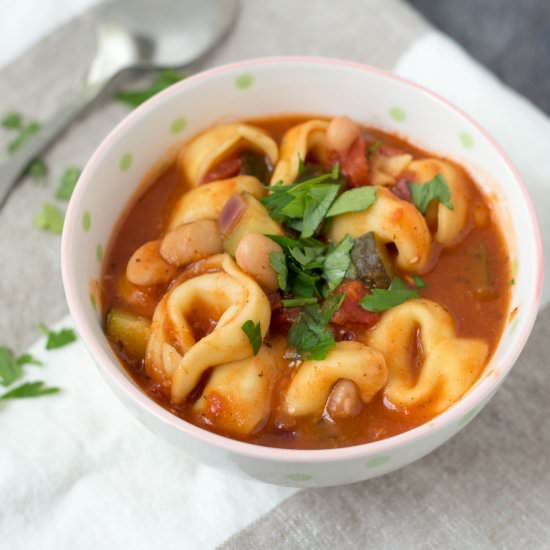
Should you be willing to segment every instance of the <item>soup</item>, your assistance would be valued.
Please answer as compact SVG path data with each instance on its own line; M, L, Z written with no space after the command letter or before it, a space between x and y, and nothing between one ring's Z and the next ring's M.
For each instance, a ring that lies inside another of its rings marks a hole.
M349 446L386 438L425 423L460 399L476 381L497 346L507 315L511 274L507 249L491 204L461 166L420 150L390 134L361 126L345 117L280 116L221 125L208 129L185 144L172 164L132 201L115 229L104 262L101 286L106 335L123 366L148 395L172 413L200 427L236 439L267 446L307 449Z

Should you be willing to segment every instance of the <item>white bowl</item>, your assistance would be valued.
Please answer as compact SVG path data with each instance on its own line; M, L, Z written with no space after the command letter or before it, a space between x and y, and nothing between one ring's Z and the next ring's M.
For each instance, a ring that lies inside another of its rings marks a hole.
M429 453L463 428L487 403L511 369L526 342L537 313L543 270L540 233L533 206L523 183L504 152L480 126L453 105L425 89L383 71L351 62L313 58L267 58L227 65L195 75L167 89L128 115L102 142L83 171L68 208L62 242L62 270L67 301L78 330L105 379L131 412L156 434L169 441L200 462L273 484L314 487L352 483L393 471ZM102 251L107 245L118 218L147 172L170 150L203 129L221 121L279 113L344 114L367 125L402 135L420 147L455 160L467 168L485 192L491 194L504 228L515 271L510 316L496 353L475 385L459 402L426 424L396 436L376 442L338 449L314 450L286 450L248 444L210 433L171 414L144 394L122 368L103 334L100 317L90 298L90 281L99 279Z

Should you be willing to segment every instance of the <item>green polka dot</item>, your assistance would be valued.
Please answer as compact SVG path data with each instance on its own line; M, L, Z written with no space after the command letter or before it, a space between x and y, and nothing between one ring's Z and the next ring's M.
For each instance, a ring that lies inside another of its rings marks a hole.
M238 77L237 77L235 81L235 85L237 88L242 90L250 88L253 85L254 81L254 77L250 74L243 74Z
M99 243L96 248L96 258L98 262L101 262L103 258L103 248Z
M519 262L517 258L513 260L512 265L512 276L514 279L518 277L517 276L519 271Z
M91 215L89 211L85 211L82 217L82 224L84 231L88 232L91 227Z
M406 111L401 108L397 107L391 107L389 111L391 118L397 122L403 122L407 119L407 115Z
M476 416L476 415L479 411L479 408L474 408L464 415L460 421L459 424L461 427L465 425Z
M474 140L470 133L465 132L461 132L459 135L459 139L461 143L466 149L470 149L474 147Z
M367 467L371 468L378 467L385 464L390 461L391 457L387 455L382 455L374 457L373 457L367 461Z
M89 296L91 304L94 310L97 311L97 305L96 300L93 294L89 294L91 295Z
M126 171L131 167L133 159L133 157L131 153L127 152L120 159L119 164L120 170L125 171Z
M186 119L182 117L177 117L172 123L170 127L170 130L172 134L177 134L184 130L187 124L187 120Z
M296 473L292 474L289 474L287 477L289 480L298 482L307 481L312 479L312 476L307 474L301 473Z

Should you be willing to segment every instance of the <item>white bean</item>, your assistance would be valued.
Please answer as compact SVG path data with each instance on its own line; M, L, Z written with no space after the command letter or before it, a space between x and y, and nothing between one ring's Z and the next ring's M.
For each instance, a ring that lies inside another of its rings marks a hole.
M176 272L176 268L165 261L160 254L160 240L154 240L146 243L136 250L130 259L127 265L126 274L127 279L133 284L141 286L150 286L167 282L175 276Z
M340 116L332 119L327 129L326 136L326 144L328 148L340 153L346 152L360 134L360 127L347 116Z
M176 266L184 266L203 258L222 252L223 248L222 239L216 221L212 220L198 220L177 227L163 237L160 249L160 253L167 262Z
M259 233L249 233L240 240L235 253L236 261L240 268L251 276L266 290L275 291L278 287L277 275L270 262L270 254L273 252L282 252L282 248L276 243L269 238Z
M327 400L326 410L333 419L342 418L347 418L355 416L362 410L362 403L357 386L353 381L346 379L340 379L333 387Z

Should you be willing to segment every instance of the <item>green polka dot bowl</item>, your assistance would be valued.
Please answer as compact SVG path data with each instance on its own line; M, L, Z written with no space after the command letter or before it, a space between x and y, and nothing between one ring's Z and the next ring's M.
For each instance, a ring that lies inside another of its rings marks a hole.
M197 461L239 475L275 484L299 487L320 487L358 482L396 470L430 453L466 426L492 397L518 358L532 328L537 311L542 282L542 259L540 234L533 206L519 175L497 143L472 119L438 95L379 69L340 60L310 58L267 58L232 64L196 74L158 94L131 113L110 132L91 157L80 177L67 211L62 241L62 272L67 301L79 333L108 384L134 416L158 436L170 442ZM149 180L152 168L165 165L186 139L216 123L280 113L346 115L365 124L403 136L413 144L462 164L491 198L494 210L504 226L514 270L510 312L510 321L493 356L479 380L461 400L428 423L393 437L362 445L334 449L314 450L279 449L249 444L210 433L175 416L147 397L120 366L102 331L101 309L97 295L90 296L90 288L96 288L113 230L130 203Z

